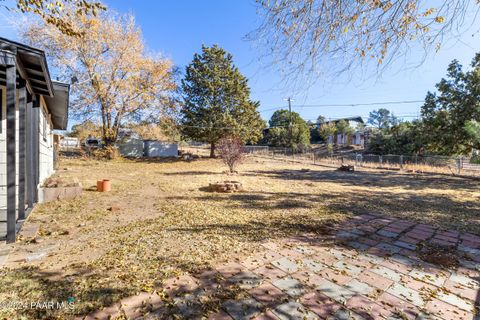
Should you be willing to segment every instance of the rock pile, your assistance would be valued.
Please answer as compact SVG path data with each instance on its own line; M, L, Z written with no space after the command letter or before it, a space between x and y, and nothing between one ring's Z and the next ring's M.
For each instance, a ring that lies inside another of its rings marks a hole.
M342 164L337 170L339 171L354 172L354 166L350 165L348 165Z
M209 184L208 190L212 192L218 192L231 193L241 191L243 190L243 187L241 183L237 181L222 181L218 182Z

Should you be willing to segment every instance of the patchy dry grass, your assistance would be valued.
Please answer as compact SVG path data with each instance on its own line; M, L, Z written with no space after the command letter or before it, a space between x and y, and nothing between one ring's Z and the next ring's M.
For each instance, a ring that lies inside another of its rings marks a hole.
M240 168L240 175L232 177L223 173L226 168L217 160L202 159L192 162L151 162L122 160L110 162L75 160L63 160L58 175L80 180L87 191L81 199L38 205L26 224L40 224L40 237L35 241L23 238L16 244L6 269L1 270L0 302L8 298L14 301L64 301L69 297L75 297L75 309L50 311L29 309L0 313L3 317L50 318L62 319L85 314L137 292L158 290L164 280L171 276L200 269L256 251L263 240L286 237L306 232L323 233L326 226L355 214L372 213L401 217L480 234L479 182L473 180L431 175L412 175L371 170L352 173L334 171L330 168L250 158ZM242 181L246 192L230 194L215 194L202 191L208 183L233 179ZM107 194L91 191L97 179L112 179L113 192ZM32 252L37 252L50 247L48 256L39 260L26 262L25 257ZM121 207L120 211L108 211L112 205Z

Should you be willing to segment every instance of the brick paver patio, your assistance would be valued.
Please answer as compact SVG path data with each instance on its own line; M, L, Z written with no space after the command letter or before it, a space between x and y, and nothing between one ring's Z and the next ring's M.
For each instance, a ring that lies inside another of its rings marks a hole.
M164 285L168 297L161 302L158 296L145 294L122 301L122 312L131 317L141 315L140 309L151 311L144 319L162 317L169 312L174 312L188 319L207 317L211 319L439 319L477 319L480 301L479 291L480 281L480 236L439 229L431 226L408 221L369 215L358 216L339 226L330 235L317 235L307 234L287 239L277 239L262 244L264 250L248 258L232 261L195 275L186 275L167 281ZM421 250L429 243L453 249L458 265L447 267L422 260ZM103 318L118 313L119 305L96 313L87 318ZM216 300L219 310L205 315L206 304Z

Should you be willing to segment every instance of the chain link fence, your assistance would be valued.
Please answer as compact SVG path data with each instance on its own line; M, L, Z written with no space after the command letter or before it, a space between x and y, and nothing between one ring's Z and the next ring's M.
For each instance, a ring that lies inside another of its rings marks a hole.
M455 157L431 155L383 155L367 154L356 152L332 153L324 152L315 152L315 150L306 150L300 153L292 152L291 148L287 148L263 146L244 146L244 152L251 155L278 160L290 161L300 163L322 165L333 167L338 167L342 164L352 165L359 167L392 170L402 170L408 172L423 172L440 173L457 175L480 176L480 162L478 158L462 157ZM181 150L189 151L195 154L207 156L209 152L209 145L205 144L185 144Z
M275 148L263 146L261 147L249 147L245 150L250 154L268 157L273 159L291 161L312 164L321 164L333 166L339 166L342 164L354 165L358 167L375 168L410 171L415 172L424 172L443 173L459 175L461 174L470 175L480 175L480 165L468 157L454 157L430 155L381 155L357 153L353 152L336 154L316 153L313 151L306 151L302 153L294 153L288 148Z

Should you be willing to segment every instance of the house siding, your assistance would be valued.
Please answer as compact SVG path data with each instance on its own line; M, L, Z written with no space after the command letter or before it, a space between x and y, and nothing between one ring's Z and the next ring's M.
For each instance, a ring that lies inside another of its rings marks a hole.
M54 173L54 152L53 135L51 123L48 114L44 100L41 97L41 109L39 121L39 182L41 186L45 180Z
M7 164L7 146L6 139L7 141L6 130L6 86L0 86L0 88L2 91L2 104L1 117L0 148L0 238L6 237L7 206L7 172L6 168ZM16 189L18 194L18 139L16 142L16 174ZM15 134L18 135L18 120L19 116L18 107L18 95L17 93L16 116L16 130ZM18 211L17 214L18 217Z
M39 166L40 184L54 172L54 167L53 160L54 156L53 151L53 136L51 128L51 122L47 116L48 114L44 100L41 98L40 104L42 111L40 112L39 127L35 129L39 131ZM6 160L7 156L6 152L7 148L6 138L6 88L0 86L2 93L2 110L1 117L0 148L0 238L6 237L7 205L7 182L6 173L7 175ZM17 208L18 206L18 191L19 169L19 111L17 102L16 107L16 180ZM46 142L43 135L44 121L46 129ZM18 210L17 217L18 219Z

